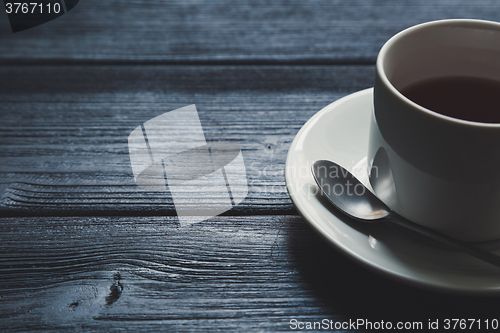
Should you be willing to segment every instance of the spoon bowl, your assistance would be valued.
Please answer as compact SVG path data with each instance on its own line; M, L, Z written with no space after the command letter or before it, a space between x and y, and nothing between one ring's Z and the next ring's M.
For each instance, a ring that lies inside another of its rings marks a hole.
M500 268L500 257L494 254L458 240L434 230L419 225L406 219L393 211L346 169L331 161L323 160L318 160L313 164L312 169L313 176L323 195L339 210L345 214L358 220L365 222L389 222L413 231L446 245L466 253Z
M377 197L370 191L355 177L350 172L333 162L325 160L319 160L312 165L314 179L329 201L340 210L354 218L368 222L386 217L390 214L390 209Z

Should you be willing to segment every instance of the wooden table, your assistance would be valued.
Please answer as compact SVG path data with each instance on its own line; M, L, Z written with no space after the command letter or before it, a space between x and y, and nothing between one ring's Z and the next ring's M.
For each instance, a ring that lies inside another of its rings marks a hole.
M402 285L359 266L332 248L298 216L286 191L283 171L287 150L300 127L321 108L343 96L373 85L375 56L385 40L402 29L421 22L445 18L500 19L500 4L494 1L281 1L173 0L169 1L87 0L56 21L13 35L5 15L0 23L0 330L60 331L64 330L199 331L270 332L291 330L290 321L354 320L423 322L447 318L500 319L498 299L447 295ZM128 153L127 137L134 128L159 114L195 103L208 141L231 141L241 146L247 169L249 195L241 204L220 216L184 227L179 225L171 198L160 192L136 190Z

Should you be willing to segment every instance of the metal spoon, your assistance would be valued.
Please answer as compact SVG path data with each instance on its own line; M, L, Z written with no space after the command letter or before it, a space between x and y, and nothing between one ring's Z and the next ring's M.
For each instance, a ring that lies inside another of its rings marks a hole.
M494 254L458 240L433 230L414 223L406 219L393 211L388 207L356 178L348 171L339 165L333 162L325 160L319 160L314 163L312 167L312 172L316 182L320 188L322 192L334 206L347 215L365 222L372 222L387 221L401 226L459 250L498 267L500 267L500 257Z

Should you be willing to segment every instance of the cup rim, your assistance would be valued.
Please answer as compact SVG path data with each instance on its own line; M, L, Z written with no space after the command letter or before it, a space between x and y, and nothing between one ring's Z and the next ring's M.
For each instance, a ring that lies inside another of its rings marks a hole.
M377 57L376 65L376 69L382 81L389 90L396 96L404 102L424 113L433 117L446 121L477 128L500 128L500 123L485 123L460 119L444 115L422 106L414 102L405 96L397 89L393 85L388 79L383 67L384 59L389 49L396 41L413 32L424 28L428 28L436 26L457 26L457 25L473 27L476 26L486 27L484 26L494 27L500 30L500 23L492 21L475 19L445 19L443 20L436 20L415 25L401 31L390 38L382 47Z

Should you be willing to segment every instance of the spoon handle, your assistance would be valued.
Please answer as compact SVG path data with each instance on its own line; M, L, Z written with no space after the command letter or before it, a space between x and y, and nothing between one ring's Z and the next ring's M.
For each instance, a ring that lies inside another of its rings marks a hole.
M392 213L384 219L387 221L393 223L424 235L441 243L455 248L459 250L493 265L500 267L500 256L479 248L473 245L461 241L436 231L419 225L406 219L399 215L392 212Z

